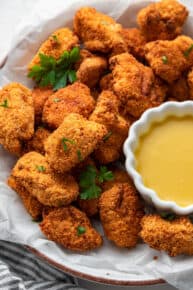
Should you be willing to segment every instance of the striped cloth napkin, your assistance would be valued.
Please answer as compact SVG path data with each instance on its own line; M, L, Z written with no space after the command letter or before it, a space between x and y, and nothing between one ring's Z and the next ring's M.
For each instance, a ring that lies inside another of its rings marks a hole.
M85 290L85 289L78 287L74 278L67 275L63 272L49 265L36 257L21 245L3 241L0 241L0 290L49 290Z

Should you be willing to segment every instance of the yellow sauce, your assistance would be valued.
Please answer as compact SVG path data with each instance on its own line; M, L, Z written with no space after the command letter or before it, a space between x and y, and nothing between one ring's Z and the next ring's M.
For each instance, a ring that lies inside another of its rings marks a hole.
M170 117L162 122L160 123L155 123L145 135L141 136L138 147L135 152L136 160L136 169L141 175L145 186L154 190L162 200L174 201L181 206L187 206L193 203L193 116L187 116L185 117Z

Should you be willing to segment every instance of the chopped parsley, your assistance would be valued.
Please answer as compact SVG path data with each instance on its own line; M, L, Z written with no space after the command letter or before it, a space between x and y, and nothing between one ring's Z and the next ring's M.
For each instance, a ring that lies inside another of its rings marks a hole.
M167 56L163 55L165 56L162 56L162 62L165 64L169 63L168 62L168 60Z
M37 165L36 168L39 172L45 172L46 168L45 167L41 165Z
M109 139L112 134L112 131L109 131L103 138L104 143L105 142Z
M75 141L67 138L63 137L61 141L62 142L63 150L66 151L68 150L68 147L66 143L75 144Z
M86 228L83 226L78 226L77 229L77 235L80 236L86 232Z
M57 61L54 57L45 55L46 54L39 53L40 63L39 65L35 65L33 66L28 74L28 77L34 79L38 85L38 86L43 87L50 85L53 87L53 90L57 90L64 87L69 83L74 83L77 79L76 75L76 71L74 69L74 64L79 60L80 56L80 50L78 47L74 47L71 51L64 51L61 55L59 59Z
M184 51L184 56L187 57L188 57L191 52L193 49L193 44L191 44L188 49Z
M52 35L52 37L55 43L59 44L59 41L57 36L56 35Z
M1 107L8 108L8 100L6 98L3 102L3 103L0 104Z
M86 170L81 173L80 176L79 180L80 192L80 198L84 200L98 198L100 195L102 191L101 187L97 184L103 183L105 181L111 180L113 179L113 175L111 171L107 171L109 170L104 166L101 166L99 171L98 173L96 169L94 166L90 165L89 164L86 168Z
M169 221L173 221L176 217L177 216L173 213L166 212L162 212L161 214L160 212L160 216L164 219L168 220Z

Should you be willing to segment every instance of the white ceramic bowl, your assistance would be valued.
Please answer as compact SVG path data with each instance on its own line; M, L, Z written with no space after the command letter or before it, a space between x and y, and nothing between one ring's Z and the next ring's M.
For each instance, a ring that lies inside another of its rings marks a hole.
M154 205L158 210L167 211L172 211L180 215L187 215L193 212L193 204L186 207L181 207L173 201L167 201L161 200L154 190L146 187L143 183L141 175L136 171L135 166L136 162L134 152L138 144L140 136L147 132L153 123L162 121L166 118L170 116L176 116L180 117L189 115L193 115L193 101L186 101L184 102L168 102L163 104L158 107L150 109L144 112L140 119L133 124L130 129L129 135L124 144L124 153L126 157L126 169L129 174L133 180L136 187L139 192L144 199L149 203Z

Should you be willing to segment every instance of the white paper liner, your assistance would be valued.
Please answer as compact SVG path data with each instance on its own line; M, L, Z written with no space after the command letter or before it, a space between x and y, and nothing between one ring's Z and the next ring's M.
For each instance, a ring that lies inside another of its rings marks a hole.
M0 239L25 244L33 247L56 262L71 269L97 277L108 279L113 279L125 281L143 281L162 278L172 285L180 289L188 290L193 289L193 258L182 256L171 258L163 252L159 252L151 249L145 244L138 244L137 247L131 250L117 248L104 238L104 245L101 249L87 253L81 254L73 253L60 247L53 242L47 240L40 231L37 223L33 222L31 218L26 212L17 194L6 185L6 179L16 159L7 153L0 146ZM0 84L1 86L12 81L18 81L31 88L32 83L26 76L26 66L37 50L41 42L51 33L57 28L67 26L72 27L72 21L75 11L82 6L92 6L101 11L108 14L121 22L126 27L131 27L136 25L136 14L138 10L153 1L111 0L57 0L53 1L39 0L29 19L24 19L13 40L6 64L2 70ZM181 1L188 7L190 14L184 30L188 35L193 36L193 7L191 0ZM96 226L102 231L101 227L96 221ZM156 255L158 259L154 259Z

